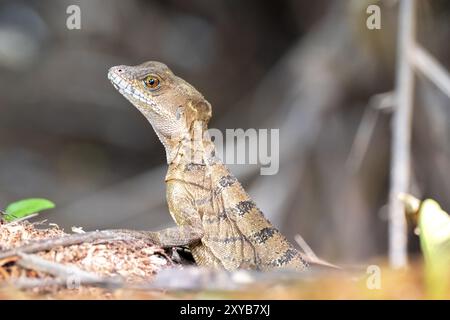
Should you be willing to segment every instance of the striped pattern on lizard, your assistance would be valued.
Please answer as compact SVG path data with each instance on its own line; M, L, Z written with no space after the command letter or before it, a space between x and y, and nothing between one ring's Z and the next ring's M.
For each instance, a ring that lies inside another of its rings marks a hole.
M262 270L277 268L307 269L306 257L292 246L281 233L267 220L234 176L215 155L214 145L207 133L207 125L212 113L210 104L193 86L177 76L164 64L150 61L136 66L115 66L109 70L108 77L116 89L136 107L149 121L165 148L169 168L166 176L168 209L178 227L155 232L141 232L162 246L188 245L197 264L202 266L232 270L240 268Z

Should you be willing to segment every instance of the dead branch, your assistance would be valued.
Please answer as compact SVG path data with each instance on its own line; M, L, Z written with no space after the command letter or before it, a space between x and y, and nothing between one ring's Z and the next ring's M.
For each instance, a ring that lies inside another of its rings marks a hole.
M47 260L36 255L20 253L17 255L21 258L16 263L24 268L28 269L35 270L47 273L56 277L60 277L66 279L71 276L74 276L79 279L83 279L89 281L99 281L100 277L92 273L84 271L74 266L61 264Z
M397 69L396 90L397 102L392 125L391 168L389 202L389 215L390 219L389 228L389 259L392 267L397 268L406 266L407 262L407 240L406 219L404 213L404 205L398 198L398 194L402 192L408 192L410 183L411 159L410 151L411 145L411 138L414 74L408 58L408 52L414 47L415 25L416 20L415 15L415 0L402 0L400 4L397 61Z
M342 268L338 266L330 263L324 260L319 258L314 252L312 249L306 242L298 233L295 237L295 240L299 246L300 246L304 253L306 257L306 261L312 265L329 267L335 269L340 269Z
M379 112L388 110L391 111L395 103L395 94L393 91L374 95L369 101L368 107L365 110L361 121L356 133L350 152L345 164L348 171L352 173L359 171L365 155L366 154L379 116Z
M416 45L410 56L410 59L414 67L428 78L450 98L450 76L447 70L432 56L424 49L417 45Z
M46 251L59 246L67 246L79 244L85 242L91 242L100 240L111 241L126 240L132 237L128 234L119 232L112 230L107 230L103 231L96 231L69 235L57 238L46 239L33 242L8 250L0 251L0 259L7 258L13 256L18 256L25 253L33 253L41 251Z

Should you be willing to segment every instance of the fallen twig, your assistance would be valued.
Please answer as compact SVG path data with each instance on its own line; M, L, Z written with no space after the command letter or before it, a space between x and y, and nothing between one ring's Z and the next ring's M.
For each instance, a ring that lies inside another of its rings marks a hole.
M20 278L8 282L8 286L9 285L15 288L22 289L29 289L42 288L54 286L62 286L67 284L67 281L65 279L55 278L34 278L20 277Z
M55 279L40 279L20 278L12 282L14 286L21 288L27 288L31 287L55 285L64 285L70 288L75 288L81 285L93 285L102 287L113 288L122 287L124 283L123 279L113 278L108 278L102 277L90 272L85 271L73 265L67 265L47 260L38 256L34 255L19 253L20 260L16 262L22 267L28 269L40 271L55 276Z
M8 250L0 251L0 259L8 258L8 257L20 255L22 253L33 253L41 251L46 251L59 246L67 246L74 245L86 242L91 242L99 240L106 240L110 241L115 240L125 240L133 238L130 234L123 233L119 231L111 230L106 230L104 231L96 231L69 235L57 238L46 239L33 242Z
M19 256L20 258L17 262L17 264L24 268L35 270L47 273L52 275L56 277L67 278L71 276L74 276L80 279L84 279L88 281L98 281L102 278L94 274L82 270L77 267L70 265L66 265L59 263L50 261L35 255L26 254L20 253Z

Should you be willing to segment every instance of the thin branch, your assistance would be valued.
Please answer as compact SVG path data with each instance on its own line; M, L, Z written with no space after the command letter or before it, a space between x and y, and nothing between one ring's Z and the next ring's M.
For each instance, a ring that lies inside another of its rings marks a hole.
M410 180L411 157L410 153L412 120L413 98L414 75L408 57L408 53L414 46L415 24L416 20L415 13L415 0L401 0L399 11L399 25L398 38L396 92L397 102L392 124L391 167L389 203L389 260L392 267L397 268L403 267L407 265L407 237L406 220L404 210L404 205L398 198L398 194L402 192L408 192Z
M300 246L304 253L306 257L307 262L313 265L322 266L328 267L336 269L340 269L342 268L338 266L330 263L318 257L311 248L302 237L298 234L295 236L295 240L299 246Z
M358 172L369 147L370 140L372 137L378 118L379 112L381 111L392 110L395 103L395 95L393 91L375 95L369 100L368 106L365 110L358 128L348 157L345 164L347 170L351 173Z
M318 258L317 256L311 248L306 242L301 235L297 234L296 234L294 238L297 243L306 255L311 258Z
M36 287L37 285L41 286L58 285L64 285L75 288L81 285L92 285L111 288L122 287L124 282L123 280L115 278L106 278L83 270L73 265L67 265L47 260L38 256L20 253L19 255L20 259L16 263L24 268L43 272L55 276L57 279L38 279L20 278L12 282L13 285L22 288Z
M2 259L13 256L17 256L23 253L33 253L41 251L46 251L59 246L67 246L74 245L86 242L93 242L99 240L105 240L109 241L116 240L125 240L130 239L130 235L128 235L119 231L109 230L103 231L96 231L77 234L73 234L61 237L41 240L32 242L28 244L4 251L0 251L0 259Z
M131 289L152 290L153 288L150 283L147 284L146 282L141 285L136 285L128 284L125 282L110 278L101 278L97 280L94 280L86 278L76 278L75 274L74 276L66 278L62 277L52 278L36 278L22 277L7 282L7 285L9 285L19 289L27 289L44 288L52 286L65 287L71 289L78 289L82 286L92 286L107 289Z
M20 253L18 256L21 258L17 262L17 264L26 269L41 271L59 278L67 279L71 276L74 276L78 279L91 282L97 282L101 280L99 276L85 271L78 268L72 265L66 265L59 263L50 261L36 255L26 254Z
M55 278L43 279L45 278L35 278L21 277L19 278L8 282L7 284L14 287L14 288L23 289L31 289L48 287L53 286L63 286L67 285L67 281L65 279Z
M417 44L414 49L410 55L410 59L414 67L428 78L450 98L450 76L448 71L432 56L424 49Z

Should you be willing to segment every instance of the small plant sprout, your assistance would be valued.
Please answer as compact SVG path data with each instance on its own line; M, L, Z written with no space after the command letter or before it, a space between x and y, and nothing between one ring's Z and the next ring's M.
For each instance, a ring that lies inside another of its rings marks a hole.
M19 221L33 217L38 215L42 211L54 208L55 204L49 200L42 198L29 198L27 199L23 199L12 203L8 205L4 211L1 211L2 215L3 215L2 220L7 221L5 222Z

